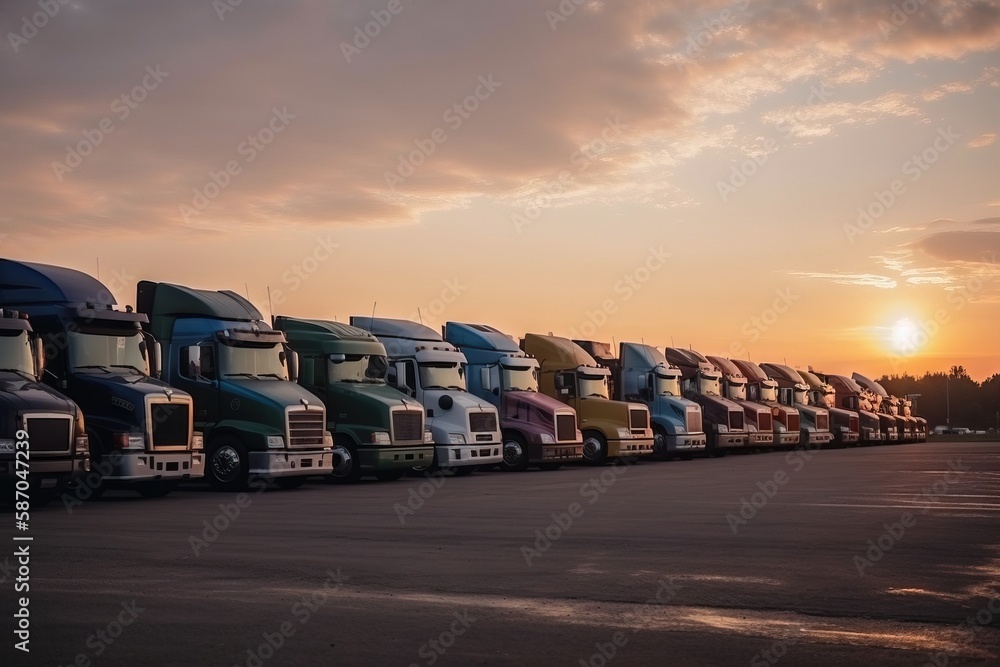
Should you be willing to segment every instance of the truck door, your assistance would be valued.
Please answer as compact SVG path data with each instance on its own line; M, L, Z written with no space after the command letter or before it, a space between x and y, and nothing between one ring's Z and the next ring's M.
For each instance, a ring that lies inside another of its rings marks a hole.
M195 412L195 429L209 427L220 420L220 407L219 403L221 395L218 384L217 358L214 345L210 344L188 346L181 348L178 361L177 386L191 394L193 399Z

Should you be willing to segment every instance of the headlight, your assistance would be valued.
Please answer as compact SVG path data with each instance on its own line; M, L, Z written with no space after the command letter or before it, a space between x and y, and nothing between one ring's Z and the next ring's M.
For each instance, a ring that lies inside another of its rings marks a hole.
M618 428L617 431L619 438L624 439L628 439L632 436L628 428Z
M76 453L80 454L89 452L89 439L87 435L80 435L75 437L75 449Z
M540 440L542 444L553 444L555 441L552 435L548 433L540 433Z
M115 436L115 446L123 450L136 449L140 450L144 449L144 438L141 434L117 433Z
M333 435L328 431L324 431L323 438L323 448L332 448L334 443Z
M450 444L455 445L462 445L466 444L466 440L464 434L458 433L449 433L449 440Z
M371 442L374 444L383 445L387 445L391 444L390 436L388 432L382 432L378 431L372 433L371 438Z
M774 430L779 433L783 433L787 432L787 429L785 425L779 422L775 422L773 424L774 426Z
M15 441L12 439L0 439L0 452L15 452Z
M433 434L430 430L425 430L423 440L424 444L434 444Z
M686 428L683 426L676 426L674 429L675 434L686 434Z
M267 436L267 448L284 448L284 441L282 436L273 435L271 436Z
M192 436L191 445L192 450L200 450L204 449L204 436L202 432L195 431Z
M716 430L721 433L728 433L729 429L727 424L723 424L719 423L720 424L716 424Z

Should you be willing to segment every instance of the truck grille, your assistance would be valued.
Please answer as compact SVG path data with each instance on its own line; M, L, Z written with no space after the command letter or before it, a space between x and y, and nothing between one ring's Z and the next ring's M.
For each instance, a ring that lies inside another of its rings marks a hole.
M647 429L649 426L648 415L648 411L644 409L630 409L630 429Z
M408 410L406 411L394 411L392 414L392 424L393 438L394 442L399 441L422 441L423 435L423 412Z
M703 431L702 416L701 412L697 410L689 409L686 414L686 430L690 433L699 433Z
M796 413L792 413L787 415L787 421L786 426L788 431L794 433L799 432L800 428L799 415Z
M849 419L849 431L856 433L860 433L859 420L857 416L852 415Z
M287 426L290 448L322 447L325 428L325 411L320 409L291 411L287 413Z
M816 419L816 426L817 430L824 431L829 431L829 418L828 414L824 413L822 414L817 414Z
M190 440L190 405L186 403L174 402L155 402L150 405L151 431L153 448L188 447Z
M495 432L497 429L497 416L495 412L491 411L489 412L472 412L469 416L471 432Z
M739 431L744 430L744 415L742 412L734 411L729 412L729 429Z
M559 441L576 441L576 418L574 414L568 413L558 413L556 416L556 439Z
M38 417L33 417L25 415L25 429L28 433L31 451L54 453L62 453L69 452L72 446L72 420L71 416L61 417L54 416Z
M770 412L758 412L758 430L761 432L771 432L773 428L772 420L772 416Z

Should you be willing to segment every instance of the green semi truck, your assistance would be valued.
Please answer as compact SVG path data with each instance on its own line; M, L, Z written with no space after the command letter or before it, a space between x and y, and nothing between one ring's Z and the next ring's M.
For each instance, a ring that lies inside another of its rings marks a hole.
M327 425L334 437L334 454L333 471L329 478L336 482L354 482L367 474L382 480L400 479L410 469L430 466L434 457L434 444L431 432L425 429L423 406L386 384L387 355L384 345L369 332L349 325L336 322L279 316L274 319L274 328L285 333L289 346L299 357L299 384L322 399L327 408Z

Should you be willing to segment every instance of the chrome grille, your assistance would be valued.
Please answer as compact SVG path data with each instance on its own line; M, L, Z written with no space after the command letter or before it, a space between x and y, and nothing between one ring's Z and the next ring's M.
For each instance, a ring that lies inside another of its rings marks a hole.
M70 451L72 447L72 417L68 415L64 417L58 416L37 416L25 415L25 429L29 436L30 449L37 452L58 453L65 453Z
M816 426L817 430L824 431L829 431L829 418L828 414L817 414L816 419Z
M758 430L761 432L771 432L773 428L772 420L772 416L770 412L758 412Z
M309 410L295 410L287 413L287 429L290 448L322 447L325 428L325 411L321 409L311 409Z
M700 411L692 409L689 409L686 414L686 428L689 433L697 433L702 432L703 428L702 419L702 415Z
M392 415L393 442L410 441L422 441L424 428L422 412L406 410L408 411L394 411Z
M150 406L150 426L153 448L161 448L188 447L190 440L190 404L181 402L152 402Z
M729 411L729 429L739 431L744 430L744 414L739 411Z
M576 441L576 418L574 414L568 413L558 413L556 416L556 439L559 441Z
M469 414L470 428L472 432L495 432L497 429L497 416L495 412L491 411L487 412L473 412Z
M649 425L648 418L648 411L644 409L634 409L630 409L630 429L647 429Z

